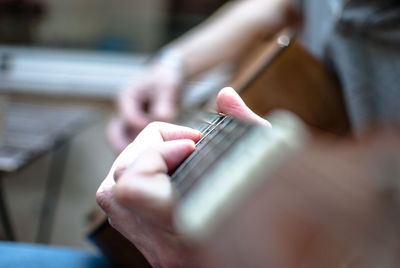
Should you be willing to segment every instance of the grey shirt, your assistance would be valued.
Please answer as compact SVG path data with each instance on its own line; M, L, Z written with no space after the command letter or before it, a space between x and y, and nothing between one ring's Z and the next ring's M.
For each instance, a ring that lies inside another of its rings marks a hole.
M303 7L306 19L305 25L304 40L308 48L317 56L328 62L333 68L341 81L344 95L353 130L357 134L361 134L372 126L389 127L400 120L400 1L396 0L304 0Z

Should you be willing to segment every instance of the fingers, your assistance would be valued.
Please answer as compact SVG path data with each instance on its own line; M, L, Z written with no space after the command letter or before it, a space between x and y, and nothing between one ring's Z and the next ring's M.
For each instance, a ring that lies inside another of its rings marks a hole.
M118 106L120 115L124 122L128 123L127 124L136 128L143 129L147 124L151 122L148 114L146 111L146 107L150 101L148 94L149 89L147 83L145 83L135 86L129 83L118 97Z
M132 141L137 135L140 132L136 132L131 129L127 132L127 127L120 117L115 117L110 120L110 121L107 127L107 137L113 148L115 150L119 153L121 153Z
M152 98L153 100L149 108L149 111L154 120L161 121L171 122L175 118L177 114L178 100L178 93L177 93L179 86L176 82L172 81L165 81L160 89L161 90L157 90L157 94Z
M119 102L120 116L127 126L140 130L153 121L163 121L170 122L176 117L177 109L177 103L174 89L172 89L167 86L162 86L162 89L157 89L158 85L140 85L144 88L131 88L123 92L119 97Z
M156 120L161 121L169 122L173 120L176 116L177 112L177 104L175 100L170 98L170 96L161 96L160 94L160 96L154 99L153 103L150 107L151 116Z
M117 203L128 210L136 213L141 216L161 224L170 224L171 211L173 204L173 191L168 176L163 173L148 175L150 174L137 173L135 170L128 168L123 174L113 189L113 195Z
M182 74L178 72L161 64L157 64L147 70L142 76L142 81L134 81L127 84L119 96L118 101L121 116L126 123L137 129L143 129L146 125L152 121L171 121L176 117L177 103L179 95L179 90L183 82Z
M159 127L159 131L164 141L169 141L181 139L189 139L195 142L197 142L201 137L201 133L197 130L187 127L170 124L166 123L161 123L161 122L156 126Z
M162 220L162 224L170 224L171 211L174 199L172 187L167 172L178 165L194 150L195 146L193 140L177 140L166 142L156 148L150 149L143 153L127 168L124 171L114 175L117 182L113 190L116 201L127 209L134 211L145 217L155 219L157 221Z
M229 87L221 89L217 97L217 102L218 110L224 114L228 114L246 121L248 121L267 126L271 127L270 123L250 110L243 101L234 89Z
M157 155L152 159L147 156L148 152L143 152L145 155L145 157L139 156L129 167L125 165L119 165L117 168L116 166L113 177L117 183L119 179L127 169L136 169L137 173L147 174L152 175L150 174L164 173L166 174L173 170L187 157L193 152L195 148L195 144L193 140L185 139L178 140L168 141L158 146L153 148L149 148L147 151L157 152Z
M161 148L160 147L160 152L162 157L166 164L167 168L167 173L169 173L177 168L179 164L191 154L195 149L195 144L193 140L190 140L187 139L183 140L178 140L165 142Z
M168 141L182 139L188 139L192 140L196 143L201 137L201 133L194 129L187 127L161 122L153 122L146 127L139 135L137 140L141 139L141 143L144 140L148 140L153 142L158 141Z
M111 168L110 172L111 176L114 174L115 170L125 167L129 166L140 154L145 151L149 148L158 146L167 141L178 140L192 140L195 144L201 137L201 133L198 131L187 127L179 126L167 123L159 122L153 122L146 127L136 138L133 142L126 147L117 158Z

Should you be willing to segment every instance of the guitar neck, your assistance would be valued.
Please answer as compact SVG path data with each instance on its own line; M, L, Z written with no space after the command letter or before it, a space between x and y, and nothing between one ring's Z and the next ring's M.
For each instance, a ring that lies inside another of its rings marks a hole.
M281 31L268 42L262 41L263 45L261 45L253 51L251 52L246 61L242 63L234 78L230 83L230 86L235 89L238 93L242 93L249 89L256 80L278 59L280 55L292 45L295 35L295 31L289 28Z
M305 131L302 125L294 115L287 113L281 112L269 118L275 123L273 129L247 123L229 116L218 114L205 114L200 125L194 126L203 133L203 137L196 145L196 149L171 175L171 181L177 193L178 205L175 215L175 221L177 229L189 237L196 238L206 237L214 230L219 223L248 192L279 165L286 157L296 151L303 140ZM257 60L245 69L231 84L239 93L244 92L274 61L291 43L294 33L290 31L282 31L268 47L257 54Z
M201 130L203 135L200 141L196 145L196 149L179 167L171 176L171 181L178 192L180 198L186 195L207 172L213 166L227 153L228 153L230 148L240 140L250 129L255 127L254 125L248 124L225 115L220 114L211 115L208 122Z
M209 236L219 227L221 223L250 192L269 177L272 173L302 148L307 136L305 128L297 117L288 112L279 111L273 114L268 118L273 124L273 128L247 123L229 116L221 115L211 115L209 125L203 128L203 138L197 143L195 151L171 174L171 181L177 193L178 204L174 214L175 225L178 231L193 239L201 239Z

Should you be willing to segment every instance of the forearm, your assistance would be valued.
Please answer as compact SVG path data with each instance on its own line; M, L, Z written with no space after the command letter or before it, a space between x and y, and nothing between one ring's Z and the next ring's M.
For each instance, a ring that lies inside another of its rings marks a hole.
M167 49L171 49L178 52L182 59L186 77L191 77L220 63L234 58L241 53L246 46L259 36L275 30L284 25L286 13L292 6L292 0L241 0L226 4L205 22L195 28L187 34L166 46Z

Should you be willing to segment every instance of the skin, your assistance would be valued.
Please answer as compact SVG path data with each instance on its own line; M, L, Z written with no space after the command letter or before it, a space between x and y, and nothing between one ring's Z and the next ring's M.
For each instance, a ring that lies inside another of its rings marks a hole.
M233 61L246 50L247 46L256 40L273 33L285 26L300 26L300 17L294 10L292 0L244 0L231 2L225 5L205 22L165 47L179 54L181 68L175 68L170 65L156 59L143 71L142 80L130 82L124 85L117 100L117 113L110 123L108 130L108 137L115 150L121 152L146 125L153 121L165 121L170 122L177 116L182 87L185 81L221 63Z
M190 264L197 249L184 243L179 235L175 233L171 218L174 205L174 195L167 173L178 166L195 148L195 143L200 139L201 135L198 131L185 127L159 122L155 122L148 125L126 149L118 156L105 179L100 186L97 192L96 197L98 203L108 216L110 224L121 233L139 249L151 264L156 267L176 267ZM251 111L232 88L223 88L217 96L217 105L220 112L232 115L242 119L269 127L269 123Z

